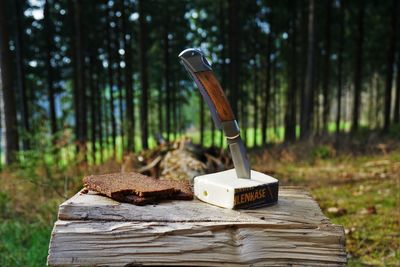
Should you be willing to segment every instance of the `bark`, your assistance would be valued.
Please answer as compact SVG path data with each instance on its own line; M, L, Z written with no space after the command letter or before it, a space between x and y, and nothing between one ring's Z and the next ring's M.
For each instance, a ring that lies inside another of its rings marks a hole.
M120 20L115 14L119 11L118 4L114 2L114 8L115 26L113 30L115 34L114 35L114 46L116 65L116 71L117 89L118 93L119 123L119 131L121 143L121 148L122 154L125 150L124 139L124 122L123 99L123 90L122 71L121 64L120 66L121 61L121 57L119 53L121 36L120 35L121 31L120 26Z
M253 104L254 102L253 108L254 106L253 112L254 110L253 117L253 145L254 147L258 146L257 142L257 138L258 120L259 120L258 115L259 112L258 107L259 84L258 77L258 58L257 60L258 54L258 46L257 46L259 41L258 34L258 29L256 29L255 32L255 42L254 51L255 53L253 57L254 58L253 73L253 83L254 81L253 88Z
M23 38L24 28L22 24L23 12L21 8L21 0L16 0L15 3L16 33L15 40L16 54L17 76L17 84L18 90L20 97L20 104L21 102L20 110L20 114L24 133L26 134L30 133L30 128L28 98L28 93L26 85L26 73L24 61L24 51ZM23 149L26 150L30 148L29 139L25 137L22 141L23 143Z
M220 37L219 35L221 46L222 44L221 55L221 61L222 61L220 66L221 76L221 85L223 89L224 87L226 95L229 97L230 92L228 90L226 82L226 61L225 63L226 57L226 41L225 34L226 28L225 23L224 0L220 0L219 20L220 30ZM219 143L220 147L223 147L224 140L224 136L221 129L220 134L220 138Z
M383 132L386 133L389 131L391 120L392 85L393 83L393 71L394 71L393 67L395 63L395 49L396 45L397 23L397 18L399 14L397 6L398 6L398 0L393 0L392 11L392 15L390 20L389 37L389 45L387 57L386 75L385 94L384 117L384 123Z
M314 0L309 0L308 25L308 31L307 54L306 78L305 85L304 94L302 94L301 105L301 116L300 120L301 127L300 136L302 140L309 138L311 133L311 123L313 119L313 111L312 107L313 103L313 93L314 85L313 87L314 77Z
M330 107L330 67L331 45L331 18L332 0L326 0L326 15L327 13L325 30L326 38L325 36L326 41L324 63L324 70L323 91L323 131L328 132L329 115Z
M126 65L124 70L125 80L125 94L126 116L127 142L127 148L128 152L133 152L135 149L135 123L134 96L134 91L132 75L132 50L131 45L132 33L130 30L128 34L128 22L125 9L126 8L124 4L126 0L120 0L122 8L121 9L122 23L123 41L123 45L125 53L124 56L124 60Z
M98 133L99 149L100 163L104 162L103 161L103 100L102 102L103 96L99 87L104 88L104 83L100 81L101 79L100 67L100 63L97 62L96 69L96 80L95 91L96 101L97 107L99 107L97 110L97 124L96 122L97 127L96 132Z
M355 50L356 58L355 62L354 85L354 98L353 107L352 126L351 130L353 133L359 130L359 126L360 109L361 99L362 83L363 59L362 61L363 53L364 26L365 4L363 0L359 0L358 21L356 37L356 52Z
M111 40L110 33L111 35L110 26L110 11L106 1L107 8L106 9L106 36L107 34L106 40L108 60L107 70L108 72L108 82L110 98L109 103L109 109L111 124L111 137L113 156L116 157L116 121L115 117L114 94L114 75L112 66L113 62L112 53Z
M16 153L18 150L18 136L16 112L16 104L14 92L12 84L13 73L12 72L13 69L11 59L11 54L9 48L9 29L8 20L6 17L6 8L5 1L0 1L0 95L0 111L1 115L2 137L4 144L3 151L5 155L5 163L10 164L16 161Z
M174 89L177 88L176 79L177 78L173 75L171 76L172 84L172 89L171 87L172 95L172 101L171 99L172 107L172 122L173 134L173 138L176 139L177 138L178 130L178 109L179 105L177 104L179 99L178 98L177 90Z
M397 65L396 90L395 102L394 115L394 123L400 123L400 51L398 54L397 61Z
M340 132L341 112L341 108L342 86L342 78L343 74L342 71L343 59L344 37L344 26L345 12L344 14L345 6L345 0L341 0L340 4L339 25L340 29L339 30L339 37L338 58L337 70L338 80L337 105L336 129L336 131L337 136Z
M97 137L96 139L97 125L97 115L98 109L95 108L98 107L97 98L96 82L94 76L94 72L93 67L95 64L94 56L93 53L90 57L89 67L88 70L88 74L90 93L90 102L89 100L90 108L90 113L91 131L92 155L93 163L96 164L96 151L97 153L96 145Z
M158 94L157 101L158 123L158 131L157 129L160 138L163 138L162 133L163 135L164 130L164 126L163 109L164 101L163 103L164 96L163 89L162 78L159 78L157 81Z
M169 35L169 24L168 3L165 8L164 19L164 59L163 57L164 63L164 85L166 96L166 133L167 131L166 139L168 143L170 141L171 127L171 99L170 76L170 66L169 59L170 47L168 35Z
M141 107L140 111L141 111L140 115L141 119L141 140L143 149L148 149L148 84L147 61L147 48L146 44L147 34L147 30L146 19L144 11L144 0L139 0L139 25L140 59L141 83L142 90L141 95Z
M228 97L229 97L233 112L237 116L239 115L238 110L239 83L239 44L238 31L239 27L238 22L238 5L239 1L233 0L228 0L229 24L229 41L229 60L230 58L229 67L229 93Z
M200 112L199 117L200 115L200 142L201 146L204 146L204 137L205 123L204 106L204 102L200 94L199 93L199 98Z
M272 47L273 46L272 41L272 13L271 13L269 21L270 27L270 31L268 35L267 45L266 62L266 79L264 97L263 102L262 123L261 127L262 145L266 145L267 141L268 121L268 110L270 101L271 83L271 73L272 65L271 61Z
M83 27L82 22L82 0L74 0L74 16L75 36L74 41L75 39L76 73L76 93L77 107L76 114L77 112L78 136L77 135L78 143L78 150L83 156L83 160L86 161L86 151L87 131L86 108L86 90L84 82L84 58L83 49L84 51L83 42L83 35L82 31Z
M71 18L71 22L73 22L69 26L73 29L70 38L70 44L72 63L71 67L73 72L73 78L72 80L73 84L72 88L73 94L74 117L75 122L74 129L75 136L76 142L76 151L79 152L79 144L78 140L80 129L79 131L80 122L79 124L80 118L78 112L78 101L78 86L77 69L77 65L76 42L76 28L75 24L76 18L75 5L74 0L68 0L68 5L69 15Z
M291 26L292 30L291 43L291 48L290 46L291 53L290 58L287 62L291 62L288 69L289 73L290 84L289 84L286 96L285 122L285 134L284 138L285 142L294 142L296 139L296 106L297 84L297 61L296 44L296 40L297 12L296 8L295 3L291 3L292 15L292 21Z
M51 133L54 137L57 131L57 123L55 105L55 97L54 80L53 67L51 62L52 58L53 45L52 38L52 23L50 15L50 5L49 0L46 0L44 8L44 29L46 41L46 61L47 83L48 94L49 108L49 113L50 119Z

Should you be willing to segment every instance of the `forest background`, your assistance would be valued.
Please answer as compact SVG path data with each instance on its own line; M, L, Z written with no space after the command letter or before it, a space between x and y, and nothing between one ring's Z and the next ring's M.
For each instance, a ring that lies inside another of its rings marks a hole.
M238 120L254 168L274 175L287 185L301 185L309 188L325 213L335 222L345 225L350 264L399 264L400 121L400 3L395 0L322 0L273 1L269 0L239 1L233 0L171 1L139 0L89 1L74 0L0 0L0 111L1 119L0 258L0 266L36 266L44 264L52 225L55 219L58 205L80 189L82 175L120 170L132 158L141 159L164 144L172 145L186 136L203 148L226 148L226 143L219 130L215 128L206 105L178 59L178 53L189 47L201 48L209 60L226 93Z

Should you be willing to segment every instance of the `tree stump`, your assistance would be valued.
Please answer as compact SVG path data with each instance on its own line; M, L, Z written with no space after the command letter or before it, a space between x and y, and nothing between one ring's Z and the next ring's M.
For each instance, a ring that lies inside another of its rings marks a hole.
M347 265L343 227L331 223L323 214L318 205L307 192L299 188L289 187L281 187L279 194L279 202L273 206L251 210L232 210L215 207L197 200L189 201L172 201L155 205L139 206L117 202L92 192L85 194L80 192L59 206L58 220L55 224L50 243L48 261L49 266L140 266L144 265L185 266L214 266L218 265L235 266L251 265L256 266L296 265L319 266L330 266Z

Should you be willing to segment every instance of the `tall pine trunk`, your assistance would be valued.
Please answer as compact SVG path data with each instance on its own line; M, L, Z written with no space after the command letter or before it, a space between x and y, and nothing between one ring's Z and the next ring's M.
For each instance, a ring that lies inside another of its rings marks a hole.
M384 124L383 133L387 133L389 130L391 119L392 86L393 82L393 67L395 63L395 49L396 45L397 25L397 18L399 15L398 8L398 0L393 0L392 9L392 15L390 20L389 37L389 45L387 57L386 75L385 94L384 117Z
M313 95L314 83L314 47L314 0L309 0L308 23L308 32L307 55L306 78L304 91L301 97L301 112L300 125L301 127L300 136L302 140L309 138L311 133L311 123L313 119L313 109L312 109L314 94Z
M254 106L253 113L253 146L256 147L258 146L257 140L257 136L258 132L257 133L258 125L258 113L259 115L258 104L259 87L258 74L257 57L255 54L254 58L253 73L253 80L254 84L253 85L253 104L254 102L253 108Z
M326 0L326 20L325 35L326 33L325 42L326 42L325 47L324 66L323 89L323 131L328 132L329 115L330 107L330 68L331 46L331 18L332 0Z
M221 60L222 62L220 67L221 69L221 87L225 89L225 93L229 96L230 92L228 90L226 80L226 41L225 36L226 28L225 23L224 0L220 0L219 13L220 37L219 35L221 45L222 47L220 54ZM219 146L223 148L224 136L221 129L220 131L220 135Z
M2 133L2 138L4 143L5 163L10 164L16 161L16 153L18 150L18 132L17 128L16 105L15 97L12 82L13 75L12 72L13 69L11 59L11 54L9 48L9 31L8 18L6 18L6 8L5 1L0 1L0 95L0 106Z
M84 161L86 161L86 151L87 131L86 108L86 92L84 74L83 34L82 32L83 28L82 19L82 0L74 0L74 16L75 38L74 37L75 45L75 67L76 91L75 89L77 103L75 112L77 113L78 135L77 137L78 141L78 150L83 158Z
M200 145L203 146L204 146L204 137L205 123L204 106L204 102L200 94L198 94L199 99L200 113L199 111L200 123Z
M52 57L53 44L52 39L52 25L50 13L50 5L49 0L46 0L44 8L44 28L46 43L46 60L47 82L49 109L51 132L54 139L54 136L57 131L57 123L55 105L55 95L54 82L53 67L51 63ZM55 139L52 140L55 141Z
M394 115L394 123L400 123L400 53L399 51L397 58L397 65L396 90L395 102Z
M118 95L118 105L119 111L118 109L119 119L119 131L121 143L121 149L122 155L125 151L124 132L124 119L123 100L124 96L123 95L123 87L121 61L121 56L119 52L121 47L119 46L121 45L120 40L121 38L120 20L117 14L121 6L114 2L114 15L115 21L114 19L115 26L113 30L114 32L114 45L115 59L117 64L116 69L116 75Z
M15 9L16 31L15 41L16 53L17 77L17 84L18 90L20 97L20 104L21 102L20 110L20 114L23 128L22 128L25 134L30 133L29 108L29 104L28 93L26 85L26 71L24 61L24 49L23 38L24 28L22 24L22 20L24 16L21 6L21 0L15 0ZM29 139L26 137L22 139L23 145L23 149L26 150L30 148Z
M147 34L146 20L144 6L145 5L144 0L139 0L139 24L140 58L141 85L141 107L140 111L141 125L141 140L143 149L148 149L148 84L147 61L147 48L146 44Z
M228 4L229 18L229 45L228 43L229 51L229 60L230 58L229 67L229 93L228 97L229 97L233 112L235 116L239 116L238 108L239 86L239 46L238 31L239 27L238 22L238 7L239 1L233 0L229 0ZM242 118L244 122L245 118Z
M343 72L342 74L343 58L344 36L344 26L345 12L344 14L345 6L345 0L341 0L340 4L339 25L339 38L338 57L337 72L338 80L337 103L337 107L336 128L336 132L337 136L340 132L341 112L341 105L342 89L343 83L342 85Z
M356 36L356 47L355 51L356 57L355 63L354 82L354 98L353 107L352 126L351 130L354 134L354 132L358 131L359 127L359 123L361 100L362 83L363 59L362 61L363 53L364 26L365 3L363 0L359 0L358 13L358 22Z
M111 42L111 34L110 27L111 29L110 20L110 10L108 6L108 2L106 1L105 3L107 7L106 10L106 35L107 35L106 39L108 62L107 68L108 74L108 82L110 99L109 102L109 109L111 124L111 132L112 152L114 157L116 157L116 121L115 116L114 93L114 75L112 66L113 62Z
M170 47L168 35L169 35L169 22L168 3L165 8L165 13L163 14L164 18L164 45L163 49L164 55L163 61L164 59L164 86L166 97L165 96L166 106L166 139L168 143L170 141L171 129L171 119L172 115L171 108L171 99L170 76L170 68L169 57Z
M288 69L290 82L288 88L286 96L286 100L285 123L285 134L284 138L285 142L294 142L296 139L296 106L297 84L297 64L296 41L297 13L295 2L291 4L292 13L292 17L291 28L292 28L291 45L290 49L291 51L291 55L289 59L290 64Z
M268 112L270 100L271 90L271 74L272 66L271 57L273 44L272 41L272 33L273 21L272 11L270 11L269 20L270 30L268 34L267 46L266 57L266 72L265 87L264 85L265 90L263 95L264 97L263 102L263 106L261 131L262 145L266 145L267 141L268 121Z
M96 61L96 80L95 91L96 101L97 107L100 107L96 110L98 110L96 118L97 120L97 124L96 122L97 127L96 131L98 135L99 149L100 163L104 162L103 161L103 148L104 150L103 141L104 136L103 133L103 100L103 96L101 92L100 88L104 88L104 84L103 79L101 75L101 71L100 63Z
M123 35L123 47L125 52L124 56L125 66L124 78L125 82L125 94L126 116L127 142L127 148L128 152L133 152L135 149L135 121L134 98L134 92L132 74L132 49L131 47L132 31L128 31L128 20L126 15L125 6L125 0L120 0L121 2L122 29ZM128 0L128 4L130 3Z
M91 52L88 71L89 86L90 92L89 104L90 106L90 114L91 130L92 156L93 164L96 164L97 142L97 134L96 136L97 128L97 119L98 109L95 107L98 107L96 92L96 84L94 72L94 68L95 62L93 52Z

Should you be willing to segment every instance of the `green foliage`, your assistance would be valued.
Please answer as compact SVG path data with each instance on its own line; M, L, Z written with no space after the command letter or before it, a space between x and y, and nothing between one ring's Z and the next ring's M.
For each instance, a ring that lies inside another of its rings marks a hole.
M398 124L394 124L390 127L389 132L389 136L390 136L394 138L399 137L400 135L400 123L396 123Z
M37 223L30 224L21 220L3 220L0 224L0 266L9 267L7 266L24 267L30 267L45 266L47 255L48 244L52 227Z
M312 155L314 159L327 159L333 156L334 155L334 151L332 147L327 145L318 145L312 149Z
M399 168L400 152L397 150L384 156L380 154L376 155L352 156L347 155L331 156L314 161L304 159L298 162L274 164L276 175L285 184L307 186L311 188L311 192L323 211L333 222L344 226L346 234L346 249L349 254L349 266L397 266L400 261L400 239L398 234L399 224L398 218L399 196ZM326 155L329 151L328 147L316 149ZM254 166L257 170L266 164L264 162ZM332 213L331 208L338 211Z
M0 191L0 218L5 218L8 216L9 216L11 206L10 201L10 199L7 193Z

